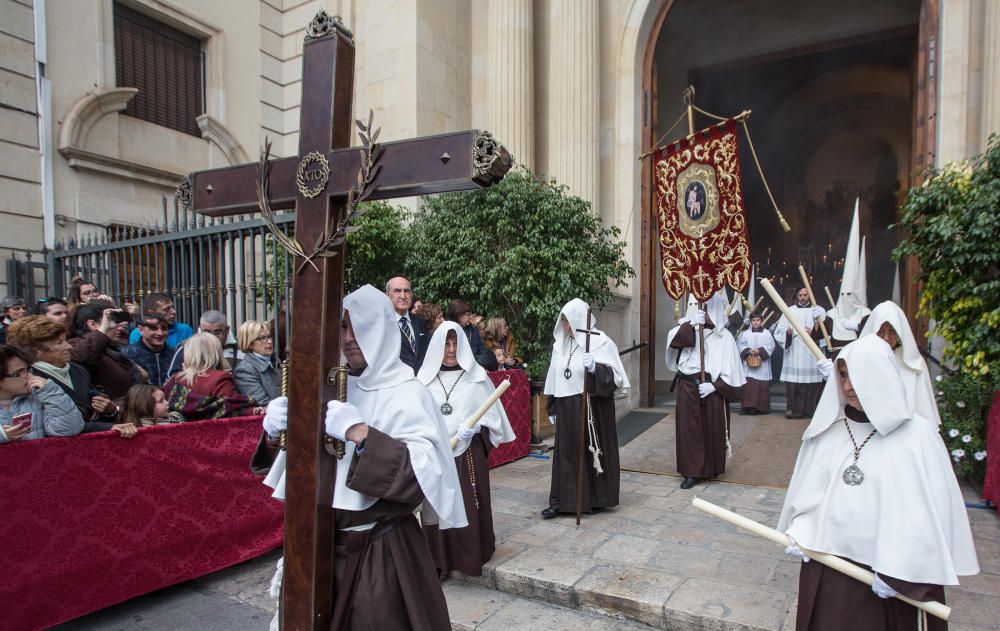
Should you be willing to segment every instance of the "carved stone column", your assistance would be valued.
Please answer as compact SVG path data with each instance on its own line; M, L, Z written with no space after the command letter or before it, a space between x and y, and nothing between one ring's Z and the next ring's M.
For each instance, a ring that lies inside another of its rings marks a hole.
M535 143L533 21L534 0L489 0L487 8L488 21L487 36L487 64L492 76L487 85L487 129L507 147L517 163L534 168Z
M596 206L599 199L599 122L600 106L598 73L599 67L599 0L552 0L550 20L551 30L549 60L548 139L547 146L549 174L569 187L571 193L584 198Z

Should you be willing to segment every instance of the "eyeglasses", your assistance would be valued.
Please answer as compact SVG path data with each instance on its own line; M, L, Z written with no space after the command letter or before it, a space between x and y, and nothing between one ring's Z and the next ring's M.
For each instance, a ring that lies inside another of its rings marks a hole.
M144 322L139 325L147 329L158 329L164 331L169 331L169 325L165 323L153 322Z
M29 368L25 367L15 371L14 372L3 377L4 379L9 378L22 378L27 376Z
M272 335L266 335L255 338L254 342L258 342L265 343L274 339Z

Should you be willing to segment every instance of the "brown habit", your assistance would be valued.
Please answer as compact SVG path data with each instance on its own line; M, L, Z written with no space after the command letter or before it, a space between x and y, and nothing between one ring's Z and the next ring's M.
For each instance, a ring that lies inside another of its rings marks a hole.
M411 466L406 444L370 427L363 454L353 459L346 486L363 494L380 499L364 511L335 510L337 529L334 545L335 587L338 593L349 586L343 584L345 569L353 553L347 548L358 535L345 533L340 530L377 521L363 558L344 628L352 631L393 630L435 631L450 628L450 620L445 599L425 540L413 512L423 499L423 494ZM262 441L251 465L258 471L266 444Z
M755 379L747 377L746 382L741 388L741 407L745 409L753 409L763 413L770 413L771 409L770 398L770 382Z
M436 568L444 574L456 570L470 576L482 576L482 567L492 556L495 550L495 537L491 506L488 457L491 446L489 439L489 430L484 428L479 435L474 436L468 449L455 460L469 526L463 528L442 530L435 525L425 525L423 528Z
M796 627L796 631L910 631L920 628L917 623L919 610L895 598L882 599L875 595L867 585L816 562L801 563ZM915 600L945 602L944 588L938 585L916 584L880 575L883 580L899 593ZM927 631L947 631L947 622L927 614Z
M676 404L676 456L678 472L684 477L711 478L725 473L726 455L726 426L728 401L740 398L740 388L734 388L717 378L713 384L717 390L703 400L699 396L697 380L699 375L686 375L678 372ZM672 350L695 347L696 329L688 323L683 323L669 344Z
M614 400L613 396L616 389L613 370L607 365L598 363L594 373L587 373L588 385L599 446L602 451L601 464L604 473L598 474L592 465L592 460L585 436L585 456L581 512L588 512L596 508L606 508L616 506L619 502L620 471L618 442ZM549 506L558 508L561 513L576 513L576 507L581 408L583 400L582 394L566 397L550 397L549 412L557 417L557 429L552 460L552 473Z

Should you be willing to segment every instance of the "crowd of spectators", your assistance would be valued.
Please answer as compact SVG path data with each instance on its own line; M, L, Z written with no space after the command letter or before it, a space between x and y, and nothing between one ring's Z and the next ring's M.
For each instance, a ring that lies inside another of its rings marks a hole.
M269 402L282 394L282 358L286 357L285 333L289 307L283 298L277 317L269 321L251 320L239 324L233 336L228 315L212 308L200 314L197 330L178 320L173 298L167 293L149 293L140 303L117 302L85 278L74 278L66 298L48 297L39 300L31 313L24 299L12 295L0 301L0 443L111 430L129 439L143 426L260 414ZM444 307L415 298L408 278L396 277L388 280L385 290L399 316L401 359L416 371L421 367L431 335L445 319L457 322L470 343L477 361L489 371L523 367L505 318L478 316L466 300L454 299Z

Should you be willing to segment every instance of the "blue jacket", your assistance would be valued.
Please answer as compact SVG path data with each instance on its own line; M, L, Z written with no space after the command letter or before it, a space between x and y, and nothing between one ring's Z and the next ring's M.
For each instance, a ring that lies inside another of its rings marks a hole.
M137 342L129 345L125 350L126 355L147 372L151 384L162 387L169 377L168 373L171 361L175 353L175 349L167 343L159 353L147 347L141 339Z
M47 436L71 436L79 434L84 428L84 419L73 401L51 378L45 386L27 395L15 398L9 409L0 407L0 425L12 425L12 419L20 414L32 413L32 429L22 440L29 440L43 438ZM0 443L9 442L6 435L0 428Z
M189 325L179 322L175 322L169 326L166 341L167 346L175 348L184 341L194 335L194 331ZM129 343L132 344L139 342L141 335L137 326L131 332L129 338Z

